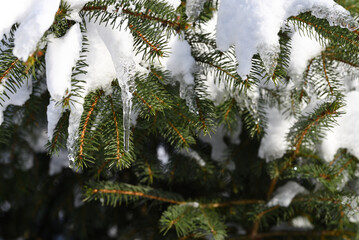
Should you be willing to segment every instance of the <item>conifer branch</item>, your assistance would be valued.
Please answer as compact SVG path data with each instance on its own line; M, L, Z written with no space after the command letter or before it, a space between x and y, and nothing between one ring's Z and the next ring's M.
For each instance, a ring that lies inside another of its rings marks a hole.
M308 76L312 65L315 58L312 58L309 62L309 63L306 69L304 79L302 88L300 94L299 101L301 101L304 95L304 88L307 86L308 82Z
M0 77L0 84L1 84L3 80L10 72L15 66L19 61L19 59L17 59L10 64L10 65L4 72Z
M196 102L198 109L199 115L199 119L202 124L202 125L201 129L205 131L207 130L206 120L201 109L201 107L199 99L196 96Z
M325 78L327 82L331 94L334 95L333 89L330 83L329 78L327 72L326 64L326 60L324 55L322 52L321 56L322 55L323 70L324 72Z
M299 135L294 138L294 142L296 143L295 148L292 159L294 159L297 154L298 154L304 138L307 134L310 129L314 126L321 120L329 115L333 115L339 113L335 110L326 110L315 119L309 123Z
M96 194L97 193L106 193L113 194L128 195L141 197L151 199L160 201L179 205L186 204L187 204L187 202L174 200L172 199L161 197L156 196L147 194L141 192L131 191L126 191L114 189L93 189L92 192Z
M82 159L83 157L83 153L85 141L85 136L88 124L91 116L102 94L103 93L98 93L100 94L97 94L90 108L90 109L87 114L85 120L83 127L81 131L80 139L79 152L79 158Z
M232 100L228 108L225 113L224 118L224 120L227 120L228 116L231 111L234 104L236 104L236 102L234 98L232 98Z
M113 116L113 120L115 125L116 139L116 159L118 163L119 165L122 157L120 150L120 136L118 124L116 112L114 106L113 101L111 96L109 96L111 108Z
M279 208L281 206L274 206L272 207L267 209L263 211L258 214L257 215L256 220L253 225L251 235L252 239L257 239L257 236L259 228L260 223L263 216L270 212Z
M325 32L330 35L332 35L336 37L340 38L348 42L349 43L354 45L358 47L359 45L357 42L353 41L347 37L342 35L336 34L338 33L333 33L333 32L327 29L322 26L318 26L318 25L303 19L297 16L293 16L290 18L307 24L315 28L316 29L321 30Z
M183 30L188 29L191 25L187 23L183 24L180 23L178 18L177 21L172 21L158 17L152 16L147 13L131 11L131 10L124 8L121 7L121 13L122 13L136 17L140 19L146 19L152 21L154 21L160 23L164 26L168 26L173 28L174 29L179 30ZM82 8L82 11L107 11L107 6L86 6ZM120 11L118 7L115 11L116 12ZM151 13L151 10L147 11Z
M139 98L152 112L153 108L143 97L141 97L135 90L132 94L138 98Z
M59 124L58 128L54 137L53 138L51 145L51 152L55 150L53 149L55 149L61 133L61 129L62 129L64 123L62 122L64 121L60 121Z
M196 123L187 116L181 112L177 109L174 108L173 110L186 121L189 123L193 124Z
M338 57L331 54L326 54L326 56L332 60L333 60L344 63L353 67L358 68L359 68L359 64L356 64L346 60Z
M111 161L111 159L108 159L104 162L103 162L97 171L97 173L99 176L104 169Z
M177 134L183 142L186 146L187 145L187 141L186 140L177 128L169 121L168 122L168 123L170 126Z
M232 73L218 65L214 64L213 62L205 61L204 59L200 59L196 58L196 61L198 61L208 65L222 72L226 75L240 83L241 83L241 81L240 77L238 77L232 74Z
M156 53L157 55L162 57L163 55L163 54L162 50L158 48L160 46L156 46L149 41L144 35L131 24L128 25L130 29L136 33L147 45L152 49L152 51Z

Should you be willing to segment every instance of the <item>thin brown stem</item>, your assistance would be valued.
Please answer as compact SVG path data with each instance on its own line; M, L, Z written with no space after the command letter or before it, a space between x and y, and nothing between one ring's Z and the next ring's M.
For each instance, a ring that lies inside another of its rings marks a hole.
M10 64L10 65L4 72L0 77L0 82L1 84L3 80L15 66L16 64L19 60L20 59L16 59L15 61Z

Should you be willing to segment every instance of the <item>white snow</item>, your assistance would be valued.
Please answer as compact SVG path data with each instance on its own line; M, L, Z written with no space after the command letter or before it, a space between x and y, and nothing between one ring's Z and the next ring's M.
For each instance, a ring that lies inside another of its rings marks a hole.
M296 79L302 75L306 68L310 60L320 54L325 48L318 43L315 39L317 34L312 31L313 36L311 37L302 35L298 32L294 32L292 36L292 41L291 43L292 47L290 57L290 61L289 65L288 70L289 75L294 79Z
M357 196L355 197L350 197L352 198L346 197L344 197L342 201L342 204L349 206L350 206L350 211L348 208L345 212L348 217L349 217L349 221L354 223L358 223L359 221L359 204L358 206L359 201L359 197Z
M81 22L82 20L79 14L80 11L85 4L89 2L89 0L66 0L66 1L70 6L70 10L68 18L77 22Z
M65 0L71 7L72 8L82 8L83 6L84 5L89 2L91 1L89 0Z
M121 87L121 92L123 112L123 123L124 137L123 141L124 145L124 150L127 151L129 150L129 141L131 120L132 100L132 92L135 86L134 78L133 78L136 71L136 64L134 60L134 55L132 51L133 43L133 39L131 33L127 30L122 30L107 28L102 25L97 25L98 32L105 44L111 56L113 63L115 67L117 79L120 87Z
M181 83L188 85L194 84L194 79L193 74L195 70L195 61L191 54L191 50L190 46L187 41L181 40L177 35L171 38L169 45L171 48L171 53L166 63L166 67L171 72L174 77L178 77L181 79Z
M266 132L263 138L262 138L258 153L258 156L266 160L267 162L281 157L284 155L288 146L288 143L286 139L286 136L290 128L294 122L294 118L286 118L278 109L274 108L267 108L266 111L267 120L267 125Z
M194 78L193 74L196 69L195 61L191 54L191 48L187 41L181 39L177 36L173 36L170 40L169 45L171 49L171 52L168 59L164 59L164 64L171 73L175 80L180 83L180 97L186 100L186 103L190 110L194 112L195 107L195 103L193 102L194 94Z
M166 0L167 4L168 3L176 9L181 3L181 0Z
M311 223L307 217L303 216L298 216L292 219L291 218L291 223L293 226L293 227L302 229L303 230L309 230L314 229L314 227Z
M82 36L79 24L76 24L70 28L64 37L60 38L51 38L47 48L46 55L46 76L47 86L50 94L53 99L57 101L61 101L65 97L70 94L71 90L71 81L72 69L76 64L80 56L82 45Z
M89 66L84 70L88 71L86 75L82 75L78 78L86 81L86 92L90 92L101 88L105 90L105 91L109 91L109 87L111 83L116 77L116 71L111 56L98 31L96 23L88 22L86 35L88 39L88 51L86 56L86 62Z
M15 46L13 50L14 55L23 61L26 61L29 56L34 52L39 41L45 32L52 24L60 3L60 0L39 0L35 1L34 0L32 5L28 6L26 13L26 17L23 19L21 19L21 23L19 27L15 33ZM13 6L16 8L18 6Z
M29 11L28 9L32 7L32 5L37 1L33 0L14 0L10 1L2 1L2 5L0 9L0 39L2 38L4 34L8 33L13 24L17 22L19 22L26 16Z
M163 145L159 145L157 149L157 156L158 160L163 164L161 165L166 165L168 163L169 159L169 155Z
M186 149L182 149L178 152L181 154L185 156L193 159L196 160L197 164L202 167L206 165L205 162L199 154L194 150L190 148Z
M217 25L217 45L220 51L226 51L231 45L235 45L237 59L239 63L237 72L244 80L250 72L251 66L251 60L254 54L259 53L263 61L267 71L272 71L276 63L275 59L278 54L279 46L279 38L277 34L288 17L297 15L306 11L314 10L314 15L326 19L334 25L339 25L343 21L352 23L355 21L350 16L349 12L342 7L338 5L332 0L274 0L270 1L266 0L246 1L248 0L228 0L220 2ZM325 14L319 14L324 9ZM352 30L356 27L349 27Z
M288 207L290 204L293 198L298 194L307 194L308 192L306 189L297 183L293 181L289 181L284 185L278 188L275 192L273 198L266 204L270 207L280 205L278 206Z
M359 124L358 126L359 118L359 110L358 106L359 98L359 91L353 91L346 94L345 99L347 105L342 109L340 110L346 113L337 118L337 125L328 132L322 143L320 148L322 156L326 161L331 161L339 148L347 148L348 151L356 157L359 158Z

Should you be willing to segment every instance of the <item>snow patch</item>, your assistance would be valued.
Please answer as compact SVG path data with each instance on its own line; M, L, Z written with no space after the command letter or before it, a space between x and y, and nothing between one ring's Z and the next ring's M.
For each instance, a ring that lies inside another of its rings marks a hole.
M326 136L323 140L320 149L322 157L328 162L332 160L335 154L339 148L347 148L350 153L359 159L359 124L358 126L359 118L359 111L358 107L359 97L359 92L354 91L347 93L344 99L347 105L340 109L346 113L336 118L338 124L332 128L331 131L328 131Z
M174 78L180 83L180 97L186 100L186 103L190 110L194 110L195 103L193 102L194 90L194 78L193 74L196 69L195 61L191 54L191 48L187 41L181 39L177 36L173 36L170 41L169 45L171 48L171 52L169 58L165 59L165 63L166 67L171 73Z
M321 53L325 48L318 43L315 39L317 35L313 30L313 36L312 38L302 35L298 32L294 32L292 36L292 41L291 43L292 47L290 57L290 61L288 69L289 75L295 80L301 76L305 70L308 65L309 61Z
M285 153L287 149L288 145L288 141L286 140L286 136L294 122L294 118L286 118L278 109L274 108L266 108L266 115L268 120L267 125L266 132L263 138L262 138L258 153L259 157L264 159L268 162L275 159L282 157Z
M280 187L276 190L274 197L266 204L270 207L279 205L280 206L288 207L290 204L293 198L298 194L307 194L308 192L306 189L297 183L293 181L289 181L284 185Z
M79 23L71 27L64 37L60 38L53 38L49 40L50 42L48 45L45 58L46 62L46 79L49 92L52 98L57 101L61 101L65 97L70 94L71 90L71 81L72 69L76 64L80 56L82 45L82 36Z
M45 32L52 24L60 3L60 0L39 0L34 2L27 10L26 13L26 18L22 19L21 23L19 27L15 33L15 46L13 50L13 54L17 57L23 61L26 61L29 56L34 52L39 41ZM17 7L15 5L15 10Z
M169 161L169 155L163 145L159 145L157 149L157 156L158 160L163 164L161 165L167 165L167 164Z

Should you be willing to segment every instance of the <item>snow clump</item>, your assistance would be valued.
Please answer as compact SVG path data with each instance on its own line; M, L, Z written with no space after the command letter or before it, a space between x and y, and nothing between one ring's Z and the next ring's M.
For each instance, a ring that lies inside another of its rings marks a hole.
M266 0L246 1L248 0L227 0L220 3L218 14L217 29L217 45L220 51L227 51L231 45L235 45L237 61L239 62L237 72L244 80L250 72L252 64L251 61L253 55L259 53L265 67L269 76L273 74L280 48L278 33L288 17L294 16L307 11L312 11L313 16L326 19L332 25L345 27L352 31L358 29L358 23L351 17L349 12L332 0L274 0L270 1Z

